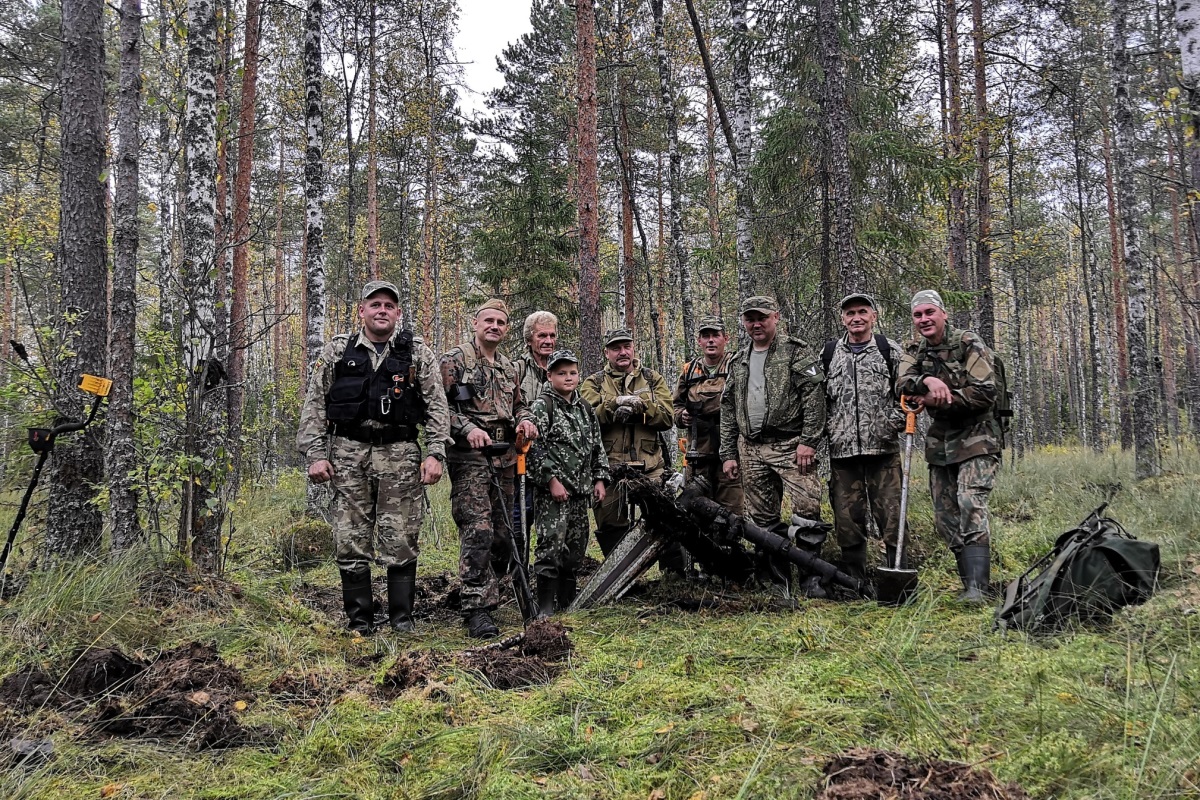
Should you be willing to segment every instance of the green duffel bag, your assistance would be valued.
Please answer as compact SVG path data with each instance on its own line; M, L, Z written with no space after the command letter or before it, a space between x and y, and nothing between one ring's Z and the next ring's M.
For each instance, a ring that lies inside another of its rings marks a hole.
M1050 553L1040 559L1021 576L1007 586L995 616L995 627L1002 630L1010 628L1039 633L1055 632L1074 622L1106 622L1120 607L1144 603L1155 591L1160 567L1159 547L1156 543L1137 540L1116 521L1103 515L1107 503L1096 509L1078 527L1061 535Z

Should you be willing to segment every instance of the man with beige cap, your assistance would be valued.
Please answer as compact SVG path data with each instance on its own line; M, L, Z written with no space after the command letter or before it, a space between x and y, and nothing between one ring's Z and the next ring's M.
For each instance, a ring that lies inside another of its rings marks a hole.
M491 615L499 603L499 577L508 573L514 555L511 550L516 438L537 439L538 432L521 391L517 366L498 350L509 329L509 312L503 300L491 299L479 306L472 320L474 336L441 357L441 375L450 407L450 432L454 440L446 455L452 484L451 496L452 514L460 535L459 575L462 582L462 610L470 637L491 638L500 633Z
M775 298L757 295L744 300L740 308L743 325L752 345L736 355L732 362L720 414L720 453L727 478L742 478L745 513L758 526L783 532L789 527L779 519L784 491L791 499L793 513L810 520L819 520L822 489L816 470L815 452L823 433L826 409L822 387L823 375L818 357L800 338L779 336L780 312ZM797 545L817 555L826 536L822 530L802 529ZM829 596L816 574L803 577L799 589L810 598L823 598ZM764 558L764 565L771 568L773 580L787 575L786 569Z

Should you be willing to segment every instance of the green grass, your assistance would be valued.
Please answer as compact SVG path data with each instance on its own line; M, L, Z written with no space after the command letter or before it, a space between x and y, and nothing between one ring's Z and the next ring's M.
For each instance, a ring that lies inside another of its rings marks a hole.
M1168 475L1135 485L1128 455L1048 452L1028 456L1013 473L1006 464L992 502L1002 577L1009 579L1111 494L1110 512L1137 535L1162 545L1164 589L1143 607L1124 611L1110 626L1042 639L991 632L991 610L968 610L951 601L957 579L943 546L933 539L930 508L919 466L911 518L922 569L922 594L902 610L861 603L808 603L796 611L725 614L656 608L652 614L633 601L568 617L576 650L565 672L550 685L509 693L485 688L478 676L447 665L435 686L383 702L372 690L396 652L414 647L449 653L469 645L461 629L424 627L409 640L383 636L357 642L339 633L339 621L308 610L293 595L302 579L333 586L337 572L329 563L302 574L279 569L277 541L303 505L303 487L298 475L253 491L237 509L229 579L240 588L235 598L223 585L185 578L176 585L177 601L162 610L147 603L138 588L161 571L147 552L111 565L81 562L34 574L24 593L0 608L0 675L33 661L61 670L81 645L93 643L148 653L192 639L216 643L224 659L241 669L255 697L242 721L279 731L278 746L196 754L162 743L86 740L72 716L48 711L36 716L26 735L53 737L57 756L39 769L0 773L0 797L97 797L104 786L118 784L116 797L281 798L644 798L661 789L667 798L812 798L825 760L846 748L864 745L985 764L1003 780L1016 781L1037 798L1200 798L1200 453L1183 449L1167 457ZM434 514L423 540L422 574L453 569L458 553L444 485L430 492ZM328 691L314 707L273 698L266 686L286 670L317 675ZM499 615L509 631L519 624L514 608ZM384 653L373 665L358 657Z

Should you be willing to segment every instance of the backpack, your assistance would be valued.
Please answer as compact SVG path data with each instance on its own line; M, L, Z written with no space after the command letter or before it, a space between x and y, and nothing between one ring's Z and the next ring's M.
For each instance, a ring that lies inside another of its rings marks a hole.
M1078 527L1059 536L1052 550L1006 587L1002 601L995 614L995 628L1002 630L1010 628L1036 633L1053 633L1074 621L1104 622L1110 619L1114 611L1124 606L1141 604L1154 593L1160 566L1159 546L1155 543L1139 541L1113 519L1103 516L1105 503L1091 513Z
M992 349L993 361L993 373L996 391L996 399L990 413L997 422L1000 430L1001 448L1007 445L1014 414L1012 406L1012 394L1008 382L1005 362L996 351ZM965 362L967 345L964 334L955 353L955 359L961 363ZM923 339L918 354L918 362L924 371L924 355L927 349ZM926 374L933 374L934 370L930 368Z

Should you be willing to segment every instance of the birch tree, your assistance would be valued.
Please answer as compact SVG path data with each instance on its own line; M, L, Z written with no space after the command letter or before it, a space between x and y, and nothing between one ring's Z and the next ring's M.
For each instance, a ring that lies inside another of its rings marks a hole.
M739 300L755 294L755 285L753 273L754 247L752 224L753 205L749 174L752 138L751 73L751 46L747 12L747 0L730 0L730 13L733 30L733 78L734 82L732 124L735 143L733 179L736 194L735 205L735 221L738 274Z
M575 0L576 21L577 167L577 207L579 230L581 356L584 368L591 371L601 365L600 329L599 217L598 164L598 101L597 92L595 18L592 0Z

